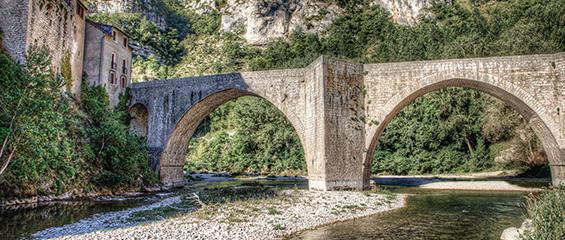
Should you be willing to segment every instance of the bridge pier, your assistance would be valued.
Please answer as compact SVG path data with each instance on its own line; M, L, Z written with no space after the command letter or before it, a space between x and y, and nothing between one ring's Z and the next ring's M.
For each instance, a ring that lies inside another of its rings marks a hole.
M564 185L565 187L565 149L561 149L561 161L557 163L550 163L550 167L552 179L552 185L555 186Z
M552 185L554 186L565 185L565 164L560 164L562 165L550 165L552 177Z
M311 65L305 74L305 78L309 89L318 94L319 97L312 96L306 104L307 113L312 113L312 117L308 117L306 122L305 141L303 142L309 167L309 189L325 191L329 190L352 189L359 190L363 189L363 161L365 141L365 116L363 91L364 87L363 78L363 65L331 59L323 56Z

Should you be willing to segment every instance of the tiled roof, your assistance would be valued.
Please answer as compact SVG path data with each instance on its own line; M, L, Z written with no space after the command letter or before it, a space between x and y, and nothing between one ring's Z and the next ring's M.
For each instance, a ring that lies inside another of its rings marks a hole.
M127 33L126 33L120 29L114 26L100 23L95 22L91 20L87 19L87 23L88 22L95 26L99 29L104 33L110 36L112 36L112 32L114 28L123 34L129 37Z

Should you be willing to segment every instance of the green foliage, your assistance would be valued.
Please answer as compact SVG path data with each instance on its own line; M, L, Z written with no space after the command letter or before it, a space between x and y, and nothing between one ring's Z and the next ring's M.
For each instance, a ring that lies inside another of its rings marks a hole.
M560 186L544 191L539 197L531 196L529 197L527 202L528 212L528 217L533 220L533 226L532 231L526 232L523 237L527 240L536 240L565 239L565 185Z
M496 100L478 91L458 88L449 88L425 95L404 108L386 127L379 141L372 166L372 172L383 172L393 174L424 174L431 173L436 174L458 172L473 172L513 168L513 169L544 164L544 160L530 159L542 149L536 141L529 138L536 138L521 116ZM523 148L525 152L516 151L511 157L512 161L499 163L493 160L509 147ZM520 139L526 135L530 135L525 139ZM521 146L529 143L529 147Z
M187 171L226 171L237 173L280 174L291 175L305 174L306 164L304 160L304 153L297 135L291 125L282 113L265 100L253 97L243 97L234 101L226 103L211 113L209 117L200 125L195 137L191 141L189 145L189 152L185 166Z
M433 173L468 170L473 171L483 165L485 153L481 130L482 122L482 111L484 107L485 97L477 91L451 88L431 93L418 99L400 112L386 128L380 140L372 167L373 172L385 172L397 174L410 174Z
M82 106L86 114L90 115L91 119L87 124L87 134L90 138L90 150L93 154L88 154L88 161L101 171L93 177L93 182L99 186L110 187L117 187L138 186L144 183L152 183L156 182L156 176L149 168L149 164L148 153L141 139L131 134L128 130L127 114L125 106L125 97L122 97L120 104L124 106L118 107L114 110L110 109L108 97L104 86L88 86L88 82L84 82L82 92L83 101Z
M61 62L61 74L65 82L66 90L69 91L72 89L73 84L72 73L72 69L71 62L70 60L71 56L69 52L66 52L63 57L62 61Z
M221 14L217 12L213 12L205 15L191 14L189 16L189 20L191 24L191 29L192 33L199 35L206 34L213 34L217 33L220 28L221 20Z
M129 133L125 115L125 107L120 107L113 111L109 109L107 95L102 87L90 88L83 84L83 96L82 109L76 107L75 102L63 94L61 90L64 84L63 78L54 75L50 68L51 60L47 48L31 46L24 67L17 64L4 53L0 53L0 90L5 93L0 98L0 136L3 140L8 138L8 151L14 156L4 174L0 175L0 198L4 198L52 194L59 194L66 191L77 190L89 191L93 188L92 183L108 188L124 187L129 188L138 186L142 183L151 183L155 181L155 174L149 171L148 153L140 140Z
M5 54L0 53L1 71L0 89L4 94L0 98L1 105L0 126L3 138L9 138L9 151L13 152L14 156L5 173L0 176L0 186L3 196L15 193L33 195L39 192L59 192L65 189L63 185L69 183L78 176L77 171L75 145L71 137L75 128L68 117L70 110L67 102L60 93L63 80L59 77L54 77L50 69L50 59L47 49L31 46L27 58L27 65L23 68L17 64Z

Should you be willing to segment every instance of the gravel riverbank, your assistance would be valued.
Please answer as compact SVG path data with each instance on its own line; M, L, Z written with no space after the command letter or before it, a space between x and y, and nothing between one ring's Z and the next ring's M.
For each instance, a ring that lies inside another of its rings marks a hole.
M103 215L84 220L74 224L61 227L48 229L34 234L34 238L79 239L222 239L278 239L293 233L330 223L352 219L402 207L405 203L405 195L387 195L364 192L351 192L347 191L331 192L321 192L301 190L287 190L279 192L277 197L270 199L242 201L220 205L212 205L206 206L194 212L180 213L173 217L156 221L145 222L134 225L114 225L101 229L99 228L112 217L122 217L132 212L115 213L110 217ZM95 222L99 224L98 228L92 226ZM170 202L177 202L179 199L171 199Z

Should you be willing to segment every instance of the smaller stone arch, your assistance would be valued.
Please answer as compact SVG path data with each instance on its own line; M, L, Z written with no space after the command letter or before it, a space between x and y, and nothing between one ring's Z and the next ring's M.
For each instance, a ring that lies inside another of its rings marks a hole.
M138 103L130 107L128 111L130 118L130 131L136 135L140 137L147 137L148 131L148 127L149 113L147 108L142 104Z

